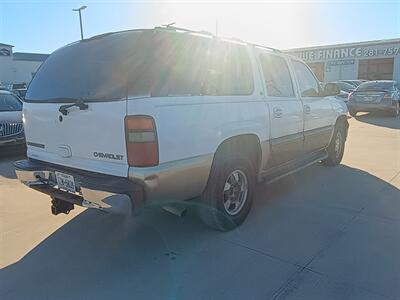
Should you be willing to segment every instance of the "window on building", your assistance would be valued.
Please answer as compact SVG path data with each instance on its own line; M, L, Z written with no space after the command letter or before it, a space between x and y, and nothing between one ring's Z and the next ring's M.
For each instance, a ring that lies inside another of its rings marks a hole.
M276 55L268 54L260 54L260 61L261 63L268 95L278 97L290 97L294 96L294 93L292 81L288 67L286 61L281 57Z
M358 76L359 79L372 80L393 80L393 74L394 58L383 58L381 59L363 59L359 61Z

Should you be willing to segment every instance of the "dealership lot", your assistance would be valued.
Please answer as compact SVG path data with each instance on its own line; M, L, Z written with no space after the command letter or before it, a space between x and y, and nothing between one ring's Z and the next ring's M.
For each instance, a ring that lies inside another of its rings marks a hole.
M399 298L400 294L400 194L400 119L363 115L350 120L350 130L343 164L335 168L316 165L270 185L260 184L253 208L246 222L236 230L226 233L216 232L204 226L191 210L182 219L160 210L149 210L137 218L107 214L77 208L68 215L51 216L49 198L25 187L16 180L12 167L13 157L0 157L0 299L41 299L45 298L82 299L88 298L185 299L208 298L225 299L388 299Z

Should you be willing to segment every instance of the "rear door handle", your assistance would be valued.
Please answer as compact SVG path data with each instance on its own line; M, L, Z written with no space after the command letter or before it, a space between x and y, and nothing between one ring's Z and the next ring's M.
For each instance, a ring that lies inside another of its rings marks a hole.
M310 114L311 112L311 107L308 105L304 105L304 110L305 114Z
M273 110L273 114L274 118L281 118L283 114L283 112L281 108L277 107L276 106Z

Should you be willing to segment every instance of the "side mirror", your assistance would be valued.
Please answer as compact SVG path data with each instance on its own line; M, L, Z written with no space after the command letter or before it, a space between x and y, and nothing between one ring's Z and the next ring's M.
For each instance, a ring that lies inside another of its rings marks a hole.
M323 92L324 96L334 96L340 94L341 90L340 90L339 86L334 83L327 83L324 88Z

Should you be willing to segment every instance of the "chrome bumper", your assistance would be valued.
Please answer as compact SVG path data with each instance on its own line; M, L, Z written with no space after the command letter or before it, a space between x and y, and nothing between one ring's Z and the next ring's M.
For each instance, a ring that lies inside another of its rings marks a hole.
M0 140L0 147L4 146L5 147L21 146L21 147L25 146L25 138L23 134L21 135L14 136L8 137L1 137Z
M130 167L128 178L112 176L74 169L30 159L14 162L16 175L20 181L29 187L49 195L81 206L114 211L116 205L118 210L122 202L130 203L132 212L138 213L144 205L160 205L187 200L201 195L206 186L211 168L213 155L209 154L166 163L153 167L142 168ZM77 189L76 194L68 193L57 188L55 176L56 171L73 176Z
M348 101L347 104L348 108L357 111L364 111L368 112L381 111L389 111L394 108L394 107L391 102L372 103L364 102L360 102Z
M16 175L20 181L29 187L53 197L75 204L85 207L101 209L103 211L138 213L143 205L143 188L124 178L83 171L45 163L28 159L20 161L14 163ZM75 194L60 190L56 187L55 171L62 172L73 176L75 181L77 191Z
M144 190L146 204L152 204L156 205L187 200L201 195L206 186L211 169L213 158L213 154L209 154L165 163L153 167L140 168L134 167L129 167L129 179L142 186Z

